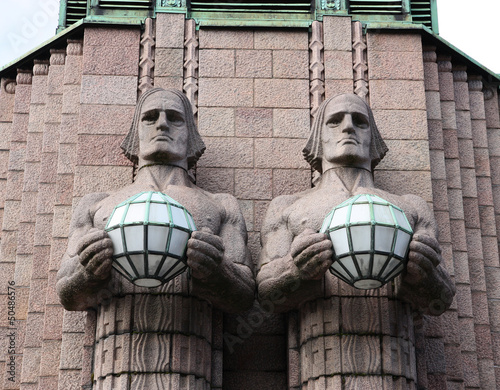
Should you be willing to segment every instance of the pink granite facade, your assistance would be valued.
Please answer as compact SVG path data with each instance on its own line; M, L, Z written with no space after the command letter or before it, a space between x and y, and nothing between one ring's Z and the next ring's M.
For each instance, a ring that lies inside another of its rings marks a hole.
M202 301L197 311L206 326L198 326L192 339L179 335L173 342L168 388L244 390L263 389L404 389L455 390L500 388L500 130L498 80L433 42L418 30L366 30L346 16L329 16L307 29L238 28L198 28L182 14L161 13L143 29L138 26L86 25L62 47L48 48L46 55L20 66L16 78L1 74L0 104L0 390L113 389L141 388L124 378L134 367L122 368L122 355L135 346L127 320L141 322L120 303L97 312L65 312L55 291L56 276L66 245L72 209L85 194L121 187L133 181L134 169L118 148L130 125L138 95L149 86L183 89L195 108L199 129L207 147L195 170L197 185L209 191L234 194L245 217L251 253L256 267L260 249L260 226L271 199L310 188L314 179L302 153L314 111L325 97L352 91L370 101L379 129L391 150L374 172L377 186L394 194L417 194L429 203L438 222L444 262L458 290L450 309L438 317L422 316L395 300L391 285L368 293L355 290L337 280L326 287L332 297L284 314L275 314L271 301L240 315L210 311ZM173 295L172 315L183 316L183 298ZM196 361L182 361L185 349L201 350ZM120 329L129 329L119 337Z

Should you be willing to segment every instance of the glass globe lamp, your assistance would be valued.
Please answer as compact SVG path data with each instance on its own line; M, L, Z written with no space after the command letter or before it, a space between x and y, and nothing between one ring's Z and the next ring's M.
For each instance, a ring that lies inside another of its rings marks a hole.
M403 211L399 208L378 196L366 194L361 194L350 198L333 209L326 217L321 228L320 232L328 234L333 244L334 254L334 260L330 272L349 284L359 289L371 289L381 287L398 275L406 268L408 251L413 231Z
M150 191L137 194L116 206L107 222L105 230L113 242L113 267L121 274L137 286L146 287L156 287L167 282L183 272L187 269L186 258L186 247L192 231L196 230L192 215L179 203L163 193Z

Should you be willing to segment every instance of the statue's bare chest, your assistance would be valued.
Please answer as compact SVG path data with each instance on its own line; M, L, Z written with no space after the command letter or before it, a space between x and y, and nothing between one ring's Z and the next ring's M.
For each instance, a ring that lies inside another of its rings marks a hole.
M326 215L335 207L350 197L345 192L327 193L323 191L317 191L300 198L285 210L285 214L287 219L288 228L293 232L294 236L299 234L306 229L311 229L315 231L319 231Z

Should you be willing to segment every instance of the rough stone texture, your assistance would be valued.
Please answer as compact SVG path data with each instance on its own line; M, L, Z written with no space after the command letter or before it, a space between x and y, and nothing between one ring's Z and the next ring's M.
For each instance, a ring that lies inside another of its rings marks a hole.
M216 29L202 28L199 32L200 49L212 48L225 49L253 49L254 47L253 31L249 30Z
M198 163L200 167L238 167L236 168L252 167L254 163L253 152L253 140L250 138L233 138L211 137L205 139L207 150Z
M126 105L135 104L136 100L137 76L118 76L96 75L82 75L82 86L80 100L81 104L107 104L111 105L116 104L122 104Z
M325 50L348 51L350 52L352 43L351 34L351 17L338 17L326 16L323 23L324 33L324 44Z
M418 52L398 51L375 51L373 47L370 48L373 50L369 50L368 61L370 65L368 69L370 80L377 79L383 79L416 80L423 80L423 69L422 54Z
M371 106L375 109L403 109L426 110L424 87L423 81L386 80L372 80L370 83Z
M307 80L283 79L272 79L268 80L264 79L255 79L255 106L260 107L293 108L307 108L309 105L309 84ZM287 90L286 94L282 93Z
M159 48L182 48L184 43L184 25L185 17L183 14L165 13L159 13L156 18L156 46Z
M349 51L325 51L324 57L325 65L325 73L326 77L330 80L351 80L353 76L352 69L352 53Z
M271 78L273 75L273 66L275 66L275 62L273 62L273 56L279 51L263 50L236 50L235 67L235 73L236 77L249 78L253 78L257 77L264 78Z
M273 110L269 109L253 108L240 108L235 110L235 135L239 137L271 137L273 130Z
M254 48L257 49L291 50L308 50L308 37L307 33L302 31L270 30L254 30Z
M309 58L307 50L273 50L273 78L280 78L292 79L297 78L309 78L309 71L308 67L309 63ZM263 77L257 75L255 77Z
M249 79L229 79L221 78L219 79L203 78L199 80L199 104L202 108L203 106L222 107L239 107L237 106L250 107L253 105L253 82Z
M234 109L230 108L200 107L198 111L199 124L198 127L200 134L208 136L235 136L235 116Z
M113 46L94 46L86 45L84 48L84 57L83 74L102 75L113 75L122 76L138 74L138 67L136 65L139 55L138 48L133 46L129 47Z
M305 138L309 135L310 119L309 109L273 109L273 123L272 125L274 137L285 138Z
M183 73L184 54L183 49L170 49L158 48L155 53L155 76L182 77Z
M200 73L200 77L234 77L235 73L235 55L234 50L222 50L204 49L199 52ZM172 65L177 71L182 70L182 66L174 63ZM239 74L238 74L238 77L245 77Z

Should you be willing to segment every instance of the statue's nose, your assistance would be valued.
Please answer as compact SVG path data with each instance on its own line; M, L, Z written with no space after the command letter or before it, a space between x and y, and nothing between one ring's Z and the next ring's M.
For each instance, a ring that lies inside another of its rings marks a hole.
M168 130L169 126L168 119L166 113L162 111L162 112L159 113L159 116L157 122L157 129L160 130Z
M354 128L352 116L348 114L346 114L343 119L341 124L343 133L344 132L354 132Z

